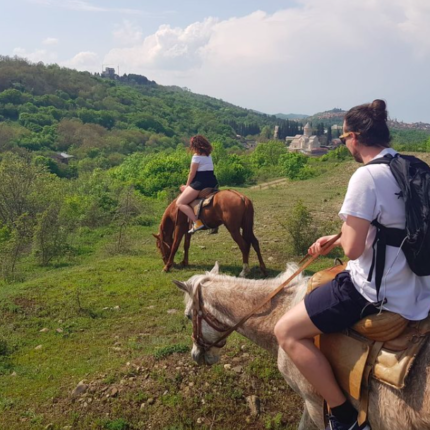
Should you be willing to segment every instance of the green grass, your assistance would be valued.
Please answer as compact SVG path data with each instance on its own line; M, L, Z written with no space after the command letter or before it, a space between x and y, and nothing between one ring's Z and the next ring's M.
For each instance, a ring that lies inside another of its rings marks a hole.
M196 366L189 356L191 325L183 315L183 294L171 283L172 279L187 280L191 275L211 269L215 261L219 261L222 272L237 276L241 270L240 252L224 227L218 235L197 234L193 237L190 252L191 267L185 269L176 267L168 274L162 272L163 265L151 234L157 226L132 228L130 252L125 255L112 255L105 250L114 233L110 230L88 231L81 239L86 251L62 267L38 268L27 261L22 268L25 282L3 283L0 288L0 428L9 430L44 429L51 423L54 430L70 426L74 429L141 429L150 423L153 429L234 429L296 428L300 414L301 401L286 385L276 368L276 359L238 335L231 336L223 352L222 362L210 368ZM288 261L297 261L302 256L293 256L287 231L281 224L299 199L310 209L318 225L323 226L336 219L350 175L357 167L352 161L330 169L328 174L302 182L291 182L269 189L240 189L253 200L255 208L255 231L271 276L277 276ZM252 394L259 395L264 411L259 417L249 417L245 398ZM82 379L92 385L95 391L80 399L72 398L71 393ZM242 375L224 369L223 363L238 361L243 368ZM332 257L321 259L311 267L308 274L331 265ZM251 251L251 277L260 277L255 252ZM106 396L114 386L120 391L114 396ZM182 256L181 250L175 260L179 262ZM242 345L249 356L244 356Z

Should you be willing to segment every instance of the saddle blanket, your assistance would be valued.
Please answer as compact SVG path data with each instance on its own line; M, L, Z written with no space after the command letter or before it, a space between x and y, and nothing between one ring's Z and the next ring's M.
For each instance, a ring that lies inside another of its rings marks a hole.
M215 195L220 190L215 190L211 188L207 189L205 189L200 192L198 198L189 204L192 207L195 214L198 218L200 218L200 214L203 207L205 207L209 206L212 202Z

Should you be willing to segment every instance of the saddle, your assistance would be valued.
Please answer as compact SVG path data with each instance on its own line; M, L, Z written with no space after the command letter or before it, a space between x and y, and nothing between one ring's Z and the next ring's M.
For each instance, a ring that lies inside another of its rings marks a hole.
M407 377L418 354L424 345L430 332L430 317L420 321L408 321L400 315L386 311L364 318L348 330L341 333L325 334L316 337L315 344L319 347L330 363L337 380L342 389L359 402L359 424L364 423L367 419L367 414L369 395L370 377L398 390L403 389L407 382ZM341 264L329 269L318 272L311 278L308 284L308 293L314 289L328 282L345 269L346 265Z
M200 219L200 214L203 207L206 207L210 205L216 193L220 191L216 188L206 188L202 190L201 190L198 195L196 199L189 204L193 209L194 212L196 216Z

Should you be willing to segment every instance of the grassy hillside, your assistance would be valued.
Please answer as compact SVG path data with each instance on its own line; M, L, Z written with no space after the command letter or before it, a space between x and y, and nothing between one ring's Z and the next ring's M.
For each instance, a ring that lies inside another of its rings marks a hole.
M241 270L240 253L224 227L217 236L199 232L193 237L190 255L191 268L183 269L176 267L168 274L161 272L163 266L151 234L155 227L134 227L128 232L128 253L111 255L111 244L114 239L108 228L95 230L87 238L87 252L60 267L38 268L27 266L27 281L20 283L3 283L0 290L0 428L10 430L69 429L96 430L147 429L295 429L300 416L301 400L286 385L276 367L276 359L237 334L232 335L223 351L221 362L213 367L197 367L189 356L191 325L183 316L183 296L171 283L172 279L187 280L191 275L209 270L215 261L219 261L222 272L237 276ZM291 250L291 238L285 228L285 220L300 199L309 208L315 223L327 233L335 232L339 227L337 214L350 176L358 166L352 161L346 161L320 177L298 182L277 182L273 187L259 186L240 190L253 199L256 214L255 231L271 276L278 275L288 261L298 260ZM246 400L252 394L261 399L261 414L256 417L250 415ZM332 258L323 258L310 267L309 274L332 264ZM252 277L260 277L255 254L251 253ZM86 393L72 395L81 380L88 385ZM430 163L430 153L422 157ZM228 363L232 369L224 369Z
M189 355L191 326L183 317L183 296L171 283L172 279L186 280L192 275L210 269L215 261L220 261L221 271L237 276L241 269L240 252L223 227L218 235L197 234L193 237L190 257L191 267L187 269L174 268L170 274L161 273L162 261L156 250L150 227L132 227L128 254L110 256L108 245L112 239L107 229L94 232L91 237L90 252L70 262L68 266L35 271L24 283L4 284L0 291L1 316L0 333L0 427L10 429L172 429L189 429L197 427L205 429L261 429L294 428L299 419L301 400L285 385L276 368L276 359L236 334L232 336L223 352L221 363L211 368L202 368L195 365ZM285 228L285 220L299 199L310 209L317 225L322 226L335 219L349 177L357 166L352 162L345 162L326 175L306 181L281 183L272 188L240 189L254 200L256 211L255 230L271 276L276 276L292 259L291 240ZM259 417L250 416L246 401L248 395L257 395L263 404ZM86 394L74 397L71 393L82 379L90 387ZM256 255L251 253L252 277L259 277ZM322 259L311 270L332 264L330 259ZM241 366L240 373L224 369L225 364Z
M199 133L206 135L211 140L218 140L228 147L242 144L236 136L259 136L264 126L271 137L276 124L285 129L291 122L236 106L218 99L192 93L185 88L161 86L140 75L124 75L115 79L108 79L85 72L79 72L54 65L31 64L19 58L0 57L0 153L8 149L25 148L32 151L68 151L77 158L104 156L113 165L121 161L121 157L137 151L172 148L181 143L187 142L190 136Z

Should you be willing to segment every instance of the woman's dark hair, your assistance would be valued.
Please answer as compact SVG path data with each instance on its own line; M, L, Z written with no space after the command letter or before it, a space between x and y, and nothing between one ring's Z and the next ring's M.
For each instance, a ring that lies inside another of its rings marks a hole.
M197 136L193 136L190 140L190 150L194 150L196 152L200 155L204 155L209 156L213 149L211 145L207 139L204 136L200 135L195 135Z
M352 108L345 114L345 132L351 131L357 133L357 138L359 142L366 146L375 146L390 147L391 138L387 123L387 119L388 115L385 101L376 98L372 103L360 105Z

